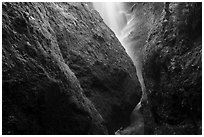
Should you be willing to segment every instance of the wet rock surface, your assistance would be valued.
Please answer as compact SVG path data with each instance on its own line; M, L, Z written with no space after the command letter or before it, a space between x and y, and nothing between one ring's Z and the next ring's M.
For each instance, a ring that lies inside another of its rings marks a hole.
M143 75L147 89L148 99L148 104L144 107L143 112L145 123L146 134L202 134L202 57L202 3L165 3L161 19L154 26L150 32L147 42L144 49L143 62Z
M111 134L122 125L127 125L130 114L136 104L138 103L141 96L141 89L133 63L112 31L106 26L97 12L88 8L86 4L82 3L2 3L2 72L3 116L3 134L107 134Z

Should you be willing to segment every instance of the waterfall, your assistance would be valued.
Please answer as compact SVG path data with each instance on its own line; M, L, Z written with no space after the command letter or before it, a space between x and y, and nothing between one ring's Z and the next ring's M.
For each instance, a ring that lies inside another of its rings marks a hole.
M121 29L126 23L124 17L121 13L123 10L123 5L122 3L112 2L94 2L93 4L94 8L98 11L106 24L111 28L118 38L119 38L119 37L121 33Z
M118 134L143 134L144 129L144 122L143 117L140 111L141 103L142 101L146 101L147 99L146 91L142 75L141 67L140 62L141 64L141 60L138 60L137 55L135 55L134 48L135 44L133 39L131 39L131 33L134 29L134 27L137 22L136 18L131 13L126 11L125 8L125 3L113 2L93 2L93 6L95 10L97 10L103 19L104 21L115 34L125 49L127 53L131 58L132 59L137 70L137 75L142 88L142 97L140 101L136 106L133 111L131 115L131 117L135 117L132 119L137 119L137 120L130 124L131 125L124 129L120 129L115 133Z

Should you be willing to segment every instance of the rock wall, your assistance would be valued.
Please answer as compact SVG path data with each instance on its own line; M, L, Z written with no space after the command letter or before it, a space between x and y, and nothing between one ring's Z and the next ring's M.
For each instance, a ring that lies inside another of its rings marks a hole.
M114 34L105 24L97 12L89 9L87 5L83 3L2 3L2 78L3 126L2 134L107 134L111 134L122 125L127 125L130 113L138 102L141 96L141 89L133 63Z
M202 134L202 58L202 3L164 3L162 16L154 26L150 32L143 53L143 74L147 90L149 102L144 108L143 114L145 118L146 134Z

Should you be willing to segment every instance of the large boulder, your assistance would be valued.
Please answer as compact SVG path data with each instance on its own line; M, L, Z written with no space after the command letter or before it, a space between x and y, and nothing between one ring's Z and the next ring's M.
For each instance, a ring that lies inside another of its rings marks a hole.
M164 6L162 16L151 30L144 51L143 73L148 95L149 103L144 109L144 113L146 130L146 134L201 134L202 124L202 52L202 3L165 3Z
M121 126L127 125L130 114L136 104L138 103L141 96L141 88L136 75L136 70L131 60L118 40L115 35L105 24L97 12L89 9L87 5L83 3L2 3L2 69L3 77L2 81L3 103L3 134L103 134L112 133Z

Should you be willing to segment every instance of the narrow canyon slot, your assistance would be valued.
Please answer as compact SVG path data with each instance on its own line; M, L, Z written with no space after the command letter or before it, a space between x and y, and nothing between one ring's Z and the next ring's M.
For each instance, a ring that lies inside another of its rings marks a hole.
M98 11L106 24L112 29L116 36L119 40L127 53L131 58L136 68L138 78L142 88L142 96L139 103L137 104L131 114L130 125L124 129L122 128L121 128L114 133L117 134L144 134L144 122L143 117L140 111L141 105L141 103L143 103L148 100L147 99L147 98L144 81L142 75L142 62L141 53L141 48L137 48L137 43L131 36L134 31L137 31L135 27L136 27L137 19L134 15L134 12L130 10L132 9L130 8L134 8L135 5L133 3L132 7L126 7L125 3L113 2L109 2L105 3L101 2L95 2L94 4L93 2L94 9ZM140 51L135 51L136 49Z
M197 2L2 2L2 135L9 135L202 135L202 2Z

